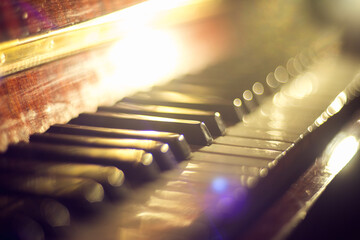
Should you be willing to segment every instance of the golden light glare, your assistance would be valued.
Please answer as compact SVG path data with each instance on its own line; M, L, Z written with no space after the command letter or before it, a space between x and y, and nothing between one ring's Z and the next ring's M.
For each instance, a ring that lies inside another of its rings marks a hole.
M345 92L341 92L330 105L327 109L327 113L332 116L333 115L340 111L347 101L347 96Z
M348 162L352 159L359 149L359 142L357 138L353 136L349 136L344 138L340 141L334 146L333 147L328 161L326 165L326 170L334 174L338 173Z
M193 5L200 1L182 0L174 0L170 1L166 0L149 0L122 10L122 14L120 17L116 16L117 17L116 21L118 22L118 28L122 31L133 31L134 29L141 28L152 25L156 22L157 19L165 13L174 9L183 7L187 5Z
M307 97L317 92L318 88L318 80L315 75L310 73L306 73L306 74L299 75L297 78L288 85L286 87L283 92L288 96L297 99L302 99Z
M133 32L117 42L113 46L108 53L109 65L106 69L99 69L97 74L106 75L101 78L108 82L107 86L111 86L111 89L108 89L109 94L121 95L130 94L136 90L149 88L153 85L171 77L175 74L179 65L179 61L181 52L181 47L176 38L171 32L144 27Z
M161 84L183 73L192 70L202 64L190 59L190 54L186 40L179 29L172 27L183 23L191 21L214 14L218 14L220 8L221 0L176 0L172 1L162 0L149 0L129 7L118 12L109 14L97 20L94 25L101 25L96 34L91 31L87 39L92 42L99 38L106 42L110 39L113 44L104 59L102 63L94 61L94 68L99 78L103 80L97 92L106 92L107 94L99 100L103 104L109 104L120 97L132 94L140 90L146 90L156 84ZM108 38L102 39L106 32ZM199 49L194 47L194 51ZM193 64L188 64L191 60Z
M208 4L210 7L213 3L215 7L222 1L207 0L147 0L147 1L137 4L122 10L121 16L114 16L118 26L117 28L122 32L131 32L135 29L139 28L143 28L145 26L152 26L157 25L160 21L162 25L166 25L166 19L173 19L179 16L184 19L188 18L192 18L196 15L206 14L200 6ZM186 9L186 11L181 11L181 13L178 12L178 9ZM112 18L111 14L109 14L109 18ZM179 18L178 21L182 21Z

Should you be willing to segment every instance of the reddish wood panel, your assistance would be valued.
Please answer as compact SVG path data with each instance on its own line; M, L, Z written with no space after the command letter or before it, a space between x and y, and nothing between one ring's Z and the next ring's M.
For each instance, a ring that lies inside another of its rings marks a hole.
M99 100L88 90L92 87L95 92L99 83L99 79L95 72L94 61L98 60L101 56L101 52L98 50L95 51L83 53L32 69L9 76L0 80L0 149L4 150L8 142L16 142L20 140L26 140L28 135L36 131L44 131L51 124L58 122L66 122L72 117L76 116L80 110L88 110L97 106L92 103ZM93 98L89 100L87 95L91 95Z
M149 74L158 75L155 70L164 71L164 66L160 65L161 61L154 57L154 52L160 52L163 46L155 42L145 42L146 49L140 46L141 52L137 52L138 45L131 46L125 41L134 53L128 51L120 53L120 57L114 61L112 52L114 47L121 45L122 41L85 52L26 70L0 79L0 151L4 150L9 143L13 143L23 140L27 140L29 135L35 132L43 132L51 125L57 123L65 123L81 112L88 111L94 111L99 104L110 104L122 97L135 91L133 84L126 84L129 80L127 74L117 74L123 72L131 74L130 68L137 71L149 63L145 61L126 61L126 58L137 54L147 59L152 58L154 65ZM195 71L220 58L227 53L229 38L226 19L215 17L202 20L192 24L183 24L163 32L167 36L176 43L180 45L181 54L172 56L174 63L174 77L180 73ZM171 80L169 79L154 79L154 84L157 80ZM145 86L153 82L144 82ZM142 79L137 79L140 85ZM146 76L153 80L151 75Z
M5 41L45 32L52 30L61 28L92 19L138 3L145 0L129 0L125 1L121 0L80 0L78 1L66 0L3 0L0 3L0 41Z

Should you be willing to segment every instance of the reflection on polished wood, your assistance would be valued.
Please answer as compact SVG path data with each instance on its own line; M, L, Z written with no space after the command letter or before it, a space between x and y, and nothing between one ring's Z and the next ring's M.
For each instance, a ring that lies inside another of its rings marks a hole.
M359 115L350 121L335 137L328 145L322 154L318 157L314 163L289 189L279 200L275 202L273 206L266 212L262 216L247 233L242 239L248 240L272 239L284 239L289 235L306 216L310 209L336 175L351 161L358 161L358 154L360 138L359 137Z
M0 77L36 66L68 56L102 44L115 41L125 37L136 28L149 28L169 26L199 19L221 12L218 2L213 0L203 0L191 1L185 0L172 3L164 1L150 0L110 14L62 29L52 31L40 35L4 42L0 44ZM146 15L143 14L146 10Z

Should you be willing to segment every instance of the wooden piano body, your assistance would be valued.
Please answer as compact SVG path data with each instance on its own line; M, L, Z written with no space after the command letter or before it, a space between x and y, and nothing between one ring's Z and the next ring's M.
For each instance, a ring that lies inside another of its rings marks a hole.
M356 60L343 52L356 48L355 40L345 42L342 31L347 33L347 29L337 29L313 18L309 12L311 4L306 1L290 2L281 0L244 2L203 0L193 1L121 1L83 1L74 3L70 1L6 1L0 2L0 38L3 42L0 46L0 148L4 152L9 144L28 140L30 134L44 132L53 124L65 123L83 112L94 112L99 105L111 105L116 101L139 90L146 90L157 84L163 84L174 78L215 66L218 62L237 61L240 65L229 75L240 76L238 81L254 83L265 80L267 76L281 65L285 65L291 76L291 66L300 54L311 49L318 58L310 67L321 78L329 78L329 82L344 79L349 82L355 77L358 70ZM275 199L264 213L252 220L252 225L241 231L240 239L281 239L287 237L290 232L303 218L316 200L337 173L324 170L325 166L315 161L330 140L342 127L338 124L353 118L356 104L353 100L349 107L333 117L316 131L318 147L311 147L304 141L296 144L297 149L286 154L289 159L300 153L311 160L306 171L292 184L285 184L289 189ZM110 239L122 239L109 228L106 236ZM80 234L88 228L79 223ZM89 230L84 236L88 237L94 232ZM280 171L275 169L271 176ZM309 148L309 153L303 153ZM93 239L102 239L98 236Z

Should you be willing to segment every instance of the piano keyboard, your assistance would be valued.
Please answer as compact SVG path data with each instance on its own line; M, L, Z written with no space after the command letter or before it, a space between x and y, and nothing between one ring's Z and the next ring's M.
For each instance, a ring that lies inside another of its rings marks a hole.
M315 132L317 119L320 128L319 117L330 104L328 111L339 111L332 103L344 103L341 93L348 85L352 79L328 83L328 79L319 78L308 65L315 60L303 56L303 61L297 61L297 72L290 66L277 68L263 81L233 81L232 77L221 79L210 77L222 74L222 69L216 66L196 75L185 76L162 86L156 86L150 91L137 93L121 100L114 105L100 107L96 113L85 113L65 124L54 125L45 133L32 135L29 142L10 145L6 153L1 156L0 181L1 227L0 239L190 239L232 239L242 233L260 213L264 209L298 176L307 168L312 160L292 159L293 152L301 152L301 143L308 141L307 150L324 136Z

